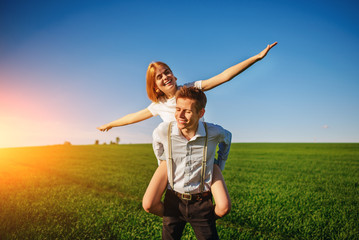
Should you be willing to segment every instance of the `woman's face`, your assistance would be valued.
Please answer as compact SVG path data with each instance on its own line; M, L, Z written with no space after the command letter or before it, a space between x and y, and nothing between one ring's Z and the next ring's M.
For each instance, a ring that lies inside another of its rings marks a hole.
M170 69L164 66L158 66L156 70L155 79L156 87L161 91L167 96L171 96L172 97L176 91L177 87L176 82L177 78L175 77Z

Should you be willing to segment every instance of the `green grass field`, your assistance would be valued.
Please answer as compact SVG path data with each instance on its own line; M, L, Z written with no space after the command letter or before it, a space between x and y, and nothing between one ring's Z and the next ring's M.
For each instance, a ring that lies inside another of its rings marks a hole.
M146 188L157 166L150 144L140 145L59 146L0 149L0 239L161 239L161 219L145 212L142 208L141 201ZM223 173L232 199L232 210L230 214L217 221L220 239L359 239L359 144L317 144L241 143L232 145L230 156ZM192 229L187 225L182 239L195 239Z

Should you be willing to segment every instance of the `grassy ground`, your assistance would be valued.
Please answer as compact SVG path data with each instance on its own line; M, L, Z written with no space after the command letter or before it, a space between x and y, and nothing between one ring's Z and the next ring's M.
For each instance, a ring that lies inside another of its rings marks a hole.
M0 239L161 239L161 219L142 210L141 199L156 167L156 163L151 145L59 146L24 148L0 149ZM220 239L359 239L359 144L242 144L232 144L230 157L223 173L232 199L232 211L228 216L217 221ZM183 239L195 239L191 227L186 227Z

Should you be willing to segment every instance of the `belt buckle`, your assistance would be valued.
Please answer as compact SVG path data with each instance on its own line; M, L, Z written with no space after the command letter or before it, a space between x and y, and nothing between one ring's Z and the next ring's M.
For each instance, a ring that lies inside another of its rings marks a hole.
M189 202L192 198L192 196L193 195L189 194L183 193L185 194L181 194L181 198L185 200L189 200Z

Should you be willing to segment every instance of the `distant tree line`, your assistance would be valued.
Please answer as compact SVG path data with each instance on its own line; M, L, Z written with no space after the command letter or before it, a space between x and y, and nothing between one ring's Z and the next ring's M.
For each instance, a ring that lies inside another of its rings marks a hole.
M120 140L119 136L118 138L117 136L115 142L111 141L110 140L110 144L119 144ZM95 145L99 145L99 143L100 145L99 140L95 140ZM106 145L108 143L105 142L102 144Z

